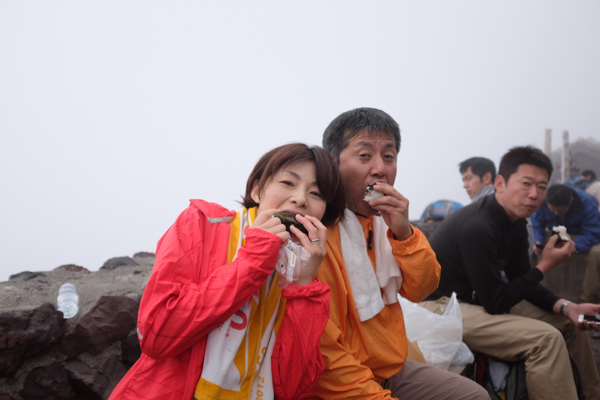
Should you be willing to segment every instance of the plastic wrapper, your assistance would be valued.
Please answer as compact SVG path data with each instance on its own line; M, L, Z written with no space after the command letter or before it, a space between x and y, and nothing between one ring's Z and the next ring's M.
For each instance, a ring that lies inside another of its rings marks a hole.
M373 185L369 185L366 187L365 194L363 200L368 202L380 197L385 196L383 193L378 192L373 189Z
M277 286L284 289L293 284L299 280L300 272L311 256L310 253L299 244L295 243L290 239L286 244L281 246L275 268L280 278Z
M466 364L473 361L474 357L466 345L462 347L462 316L459 304L456 297L456 293L453 293L443 314L438 315L398 295L404 316L407 336L411 342L416 341L428 364L447 370L452 365ZM460 349L460 354L456 354Z

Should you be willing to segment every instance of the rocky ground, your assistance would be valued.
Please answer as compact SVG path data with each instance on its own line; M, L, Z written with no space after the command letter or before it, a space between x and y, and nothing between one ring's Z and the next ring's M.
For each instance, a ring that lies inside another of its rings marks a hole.
M126 372L141 354L135 328L140 299L154 264L154 255L150 253L138 253L132 257L119 257L108 260L98 272L91 272L77 265L64 265L51 271L35 272L25 272L14 275L7 282L0 282L0 400L52 399L61 400L105 400ZM56 299L59 287L66 282L72 283L79 293L79 313L73 318L65 320L62 313L56 310Z
M79 266L65 265L51 271L25 272L14 275L7 282L0 282L0 400L15 400L35 398L73 400L95 400L106 399L114 387L140 354L135 328L137 308L154 263L154 253L138 253L131 257L120 257L109 259L99 271L91 272ZM67 281L76 286L79 296L80 311L76 317L66 320L55 310L58 288ZM589 332L597 367L600 371L600 333Z

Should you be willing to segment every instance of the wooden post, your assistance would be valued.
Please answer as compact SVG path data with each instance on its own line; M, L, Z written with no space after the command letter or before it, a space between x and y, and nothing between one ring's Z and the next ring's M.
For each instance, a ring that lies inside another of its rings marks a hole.
M570 162L569 139L569 132L565 130L563 133L563 138L562 161L562 183L567 183L570 179Z
M550 129L546 129L545 134L545 147L544 151L546 155L550 158L551 158L551 153L552 149L551 144L551 134L552 130Z

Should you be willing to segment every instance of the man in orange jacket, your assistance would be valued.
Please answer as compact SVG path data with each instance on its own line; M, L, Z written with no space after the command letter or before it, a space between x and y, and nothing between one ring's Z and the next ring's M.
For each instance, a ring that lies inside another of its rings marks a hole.
M437 288L440 277L440 266L425 236L408 222L408 200L394 188L400 142L400 135L397 123L384 111L368 108L359 108L339 115L326 129L323 138L323 147L331 152L337 160L345 189L347 210L345 220L328 229L327 254L318 272L318 279L329 284L331 292L331 307L330 318L319 343L323 357L325 370L311 392L311 397L331 400L342 399L489 399L487 392L474 382L456 374L407 359L407 340L402 311L397 298L397 293L414 302L421 301Z

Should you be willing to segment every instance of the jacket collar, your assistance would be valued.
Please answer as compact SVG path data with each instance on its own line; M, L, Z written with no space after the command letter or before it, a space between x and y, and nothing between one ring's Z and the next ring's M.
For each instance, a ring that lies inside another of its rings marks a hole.
M511 220L506 211L497 201L495 195L491 195L482 199L481 202L486 205L488 210L491 218L503 226L518 227L526 225L526 219L520 218L514 222Z

